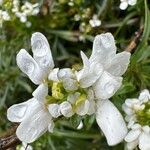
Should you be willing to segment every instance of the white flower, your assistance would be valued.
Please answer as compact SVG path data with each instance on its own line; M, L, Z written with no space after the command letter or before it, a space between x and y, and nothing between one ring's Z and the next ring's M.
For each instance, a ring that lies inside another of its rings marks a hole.
M150 114L150 94L148 90L143 90L140 94L139 98L137 99L126 99L125 103L123 105L123 110L125 111L126 115L126 120L128 123L129 132L128 133L125 138L126 143L127 141L126 147L128 150L132 150L136 148L138 145L141 150L149 150L150 148L150 120L149 122Z
M95 16L94 14L92 18L89 22L92 28L93 27L99 27L101 24L101 20L99 20L97 15L95 13Z
M39 8L39 4L37 3L33 4L29 2L26 1L24 4L25 5L20 6L20 2L18 0L14 0L13 3L13 5L12 12L15 13L16 17L18 17L22 23L26 23L27 21L27 17L30 16L34 16L38 14L40 10ZM31 24L27 24L27 27L31 26Z
M36 84L40 84L37 89L33 92L33 98L25 102L18 104L14 105L8 109L8 111L7 116L10 121L17 122L21 122L16 132L17 135L20 140L27 143L30 143L34 141L49 129L49 131L52 131L53 125L52 117L47 108L45 105L45 99L48 94L48 86L45 82L48 76L49 71L54 67L54 65L49 45L47 39L40 33L34 33L31 39L32 48L33 54L33 59L32 57L27 51L23 49L18 53L17 58L17 63L20 68L24 73L28 75L32 82Z
M10 16L8 12L6 11L0 10L0 26L1 28L4 21L9 21L10 20Z
M121 10L125 10L128 6L129 5L133 6L134 5L137 3L137 0L119 0L121 1L120 6L119 6Z
M45 132L48 130L52 132L54 127L53 118L57 118L62 115L67 118L73 116L71 115L77 114L81 116L86 115L96 114L96 119L98 124L104 133L107 139L108 145L114 145L122 141L127 132L127 129L124 121L120 113L114 105L108 100L118 89L121 85L122 78L120 77L126 70L129 63L130 54L127 52L123 52L116 55L116 49L114 40L113 36L109 33L103 34L96 36L93 46L93 51L89 60L82 51L81 56L83 60L83 69L78 72L72 69L66 68L62 69L54 68L54 64L48 42L44 36L40 33L34 33L31 39L32 50L33 52L33 57L29 55L27 51L22 49L17 56L17 63L19 67L24 73L28 75L32 82L40 86L33 92L33 98L24 103L18 104L13 106L8 109L8 120L15 122L21 122L18 128L16 133L19 139L27 143L30 143L34 141Z

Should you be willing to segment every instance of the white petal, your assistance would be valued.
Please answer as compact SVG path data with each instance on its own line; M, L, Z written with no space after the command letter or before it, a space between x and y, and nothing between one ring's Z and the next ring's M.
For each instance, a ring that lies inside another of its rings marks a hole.
M59 104L52 104L48 105L48 107L49 112L52 116L52 117L56 118L60 116L61 115L60 112L60 108Z
M142 150L150 150L150 133L148 134L143 132L140 136L139 139L139 148Z
M54 65L54 64L50 48L49 44L45 36L42 34L38 32L37 32L33 34L31 38L31 43L32 47L33 55L34 58L41 68L47 71L47 70L52 69L53 69Z
M16 133L17 137L22 141L27 143L31 143L33 142L48 130L48 126L51 120L51 116L43 109L44 108L40 106L35 109L35 110L30 113L30 117L29 115L25 120L24 119L18 127Z
M134 130L141 129L141 125L137 123L135 124L130 128Z
M101 64L97 62L94 61L90 63L88 59L84 53L82 52L81 51L81 55L83 62L83 69L77 73L77 77L79 82L80 82L80 86L83 88L85 88L89 87L95 83L96 81L101 75L103 71L103 68Z
M48 85L46 84L40 84L34 92L32 93L33 97L35 97L39 102L44 103L42 102L46 99L45 98L48 94Z
M54 68L56 69L53 69L50 73L48 77L49 80L52 81L50 80L58 82L59 81L58 76L58 74L59 68Z
M150 134L150 126L146 125L147 126L143 126L142 128L145 133Z
M82 120L81 120L77 128L77 130L79 130L83 128L83 124Z
M95 95L97 98L104 99L111 98L109 97L113 96L120 87L122 83L122 78L120 77L115 77L110 74L109 73L104 71L104 72L100 78L99 80L98 78L98 80L93 87L93 89L95 93Z
M10 107L7 111L7 116L8 120L12 121L13 122L22 122L29 114L30 116L30 111L39 105L36 99L33 98L25 102L18 104L16 104Z
M29 54L26 50L22 49L21 49L17 55L16 61L17 59L17 64L21 70L23 72L28 75L28 76L31 80L32 82L36 84L40 84L43 80L45 78L45 74L44 73L40 68L34 59Z
M80 94L79 92L75 92L74 94L69 94L67 98L67 101L71 103L72 104L74 104L78 98L79 98Z
M85 100L85 101L81 103L81 104L77 106L76 111L77 114L81 116L82 116L87 114L89 110L90 104L88 100Z
M125 123L121 114L113 104L113 103L108 100L99 100L98 99L97 104L96 121L106 137L107 141L109 145L115 145L121 142L124 138L127 133L127 128Z
M96 110L96 104L94 98L94 93L92 89L90 89L88 90L88 94L87 98L89 102L89 104L90 106L87 114L90 115L94 114Z
M76 91L78 88L78 84L77 80L69 78L64 78L66 79L62 79L64 80L62 81L64 89L68 91Z
M144 102L148 102L146 101L150 100L150 94L148 90L146 89L142 91L139 96L139 100L143 101Z
M128 7L128 3L125 1L124 1L120 3L120 6L119 6L121 10L124 10Z
M105 65L107 61L115 55L116 51L115 41L113 35L110 33L104 33L106 34L97 35L94 40L93 45L93 49L92 54L90 58L90 62L91 62L95 61L100 63L101 64Z
M133 108L128 107L125 103L124 105L123 103L122 108L127 115L131 115L135 112L131 109Z
M132 6L136 4L137 2L137 0L128 0L128 4Z
M54 121L53 123L52 119L48 126L48 131L51 133L53 133L53 130L55 126Z
M140 101L138 99L132 98L134 99L127 99L126 98L125 103L127 106L132 108L134 106L132 105L139 104L140 104Z
M136 148L138 144L138 140L133 140L135 141L129 142L126 144L127 150L132 150Z
M138 139L139 135L140 135L141 131L140 129L138 129L134 130L128 131L130 132L126 135L125 140L127 142L131 142L137 139Z
M70 117L74 114L72 108L71 104L69 102L65 101L66 102L62 102L60 105L60 110L63 116L64 115L66 117Z
M129 58L130 60L130 55L132 55L128 52L123 52L116 54L111 60L110 65L109 63L106 70L111 74L115 76L122 76L125 72L126 71L130 61Z
M75 77L75 75L70 68L63 68L65 69L60 69L58 73L58 79L61 80L66 79L64 78L69 78L74 79Z

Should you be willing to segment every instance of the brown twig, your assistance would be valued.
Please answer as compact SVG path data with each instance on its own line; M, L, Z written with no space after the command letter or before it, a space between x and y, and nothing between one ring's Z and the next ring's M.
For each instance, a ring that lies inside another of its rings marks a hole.
M139 30L136 32L135 31L135 35L125 50L126 51L128 52L132 52L134 49L135 51L135 49L137 46L141 38L144 28L142 25Z
M16 131L17 125L16 125L10 129L4 134L0 136L0 150L15 150L16 148L16 144L17 146L20 142L15 133Z

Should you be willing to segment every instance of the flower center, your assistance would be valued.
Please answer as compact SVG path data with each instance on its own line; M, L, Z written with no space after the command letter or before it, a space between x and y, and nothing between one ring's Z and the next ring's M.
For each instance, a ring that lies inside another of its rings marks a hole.
M150 125L150 102L149 100L146 104L145 102L145 106L144 109L137 111L136 114L137 122L141 125L145 126L146 125Z
M48 85L49 91L48 95L45 100L45 104L48 105L53 103L58 104L62 103L64 101L69 101L72 105L73 109L74 109L83 103L87 98L87 89L78 88L77 90L73 91L69 91L65 89L63 83L61 82L57 82L49 81Z

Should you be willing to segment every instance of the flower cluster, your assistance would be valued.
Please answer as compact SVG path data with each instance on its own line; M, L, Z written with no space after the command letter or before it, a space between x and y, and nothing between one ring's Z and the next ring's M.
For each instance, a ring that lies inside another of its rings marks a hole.
M14 17L15 17L19 18L20 22L25 23L26 23L26 26L29 27L31 26L31 22L30 22L26 19L30 16L34 16L38 14L40 10L39 8L39 4L37 3L33 4L27 1L22 5L20 5L20 1L18 0L13 0L12 2L10 1L6 2L4 1L0 1L0 20L1 28L4 21L8 21L12 19L12 21Z
M121 0L120 7L121 10L123 10L127 9L128 5L131 5L132 6L136 4L137 2L137 0Z
M142 150L149 150L150 148L150 94L148 90L143 90L140 94L138 98L139 99L127 99L123 105L123 110L124 110L126 114L126 118L125 118L128 123L129 132L125 138L126 143L127 141L127 145L126 145L128 150L132 150L138 146L139 144L139 148Z
M20 6L20 4L19 0L14 0L13 3L13 5L12 12L15 13L16 17L18 17L22 23L24 23L31 24L27 22L27 17L30 16L34 16L38 14L40 10L39 9L39 4L37 3L33 4L27 1L23 4L25 5Z
M66 68L62 69L54 68L54 63L48 42L46 38L43 34L37 32L32 35L31 42L32 47L33 57L24 49L20 50L20 51L17 55L17 63L19 67L30 79L34 83L39 86L37 88L33 93L32 98L25 102L11 106L8 110L7 115L8 119L13 122L21 122L17 129L16 133L19 139L24 142L29 143L34 141L48 130L48 131L52 132L55 124L55 120L61 116L68 118L76 114L80 116L89 115L95 114L97 123L103 132L106 137L107 141L109 145L113 145L117 144L122 141L127 133L127 128L125 123L121 114L112 102L108 99L115 94L115 93L120 87L122 83L122 76L126 70L129 63L130 53L124 52L116 54L116 48L114 38L111 33L107 33L96 36L93 43L93 50L91 55L89 59L87 57L82 51L81 55L83 62L83 68L79 71L74 69Z

